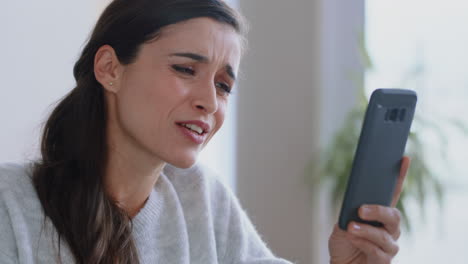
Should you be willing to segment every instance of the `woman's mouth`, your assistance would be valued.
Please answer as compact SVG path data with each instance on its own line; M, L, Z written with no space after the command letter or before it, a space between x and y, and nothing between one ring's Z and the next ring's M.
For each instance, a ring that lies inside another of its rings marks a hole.
M190 123L176 123L179 129L186 138L197 144L202 144L205 140L207 133L207 131L205 130L200 126L196 124Z

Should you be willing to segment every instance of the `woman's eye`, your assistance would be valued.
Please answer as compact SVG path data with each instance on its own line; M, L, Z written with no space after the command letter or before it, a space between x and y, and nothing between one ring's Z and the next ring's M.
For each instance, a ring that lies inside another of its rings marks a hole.
M177 71L184 74L193 75L195 74L195 72L192 68L180 66L178 65L173 65L172 68Z
M232 89L230 86L225 83L222 83L218 82L217 84L216 82L216 87L220 88L221 90L222 88L223 93L228 94L230 94Z

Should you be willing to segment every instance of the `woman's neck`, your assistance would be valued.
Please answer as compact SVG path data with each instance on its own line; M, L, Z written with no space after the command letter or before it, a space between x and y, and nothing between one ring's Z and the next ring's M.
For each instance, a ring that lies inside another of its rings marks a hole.
M159 177L165 165L164 161L147 160L149 155L145 155L130 147L126 147L121 144L110 144L108 160L104 182L107 194L115 201L116 201L121 208L126 211L129 216L133 218L140 210L144 205Z

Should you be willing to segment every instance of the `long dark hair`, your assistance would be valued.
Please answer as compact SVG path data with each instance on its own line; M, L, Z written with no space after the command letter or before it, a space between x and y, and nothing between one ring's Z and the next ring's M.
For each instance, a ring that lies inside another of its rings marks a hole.
M120 62L126 66L134 61L141 45L157 37L163 27L193 18L208 17L231 26L242 36L243 32L243 21L237 13L220 0L114 0L105 10L99 19L73 70L77 85L58 104L52 112L45 125L41 144L41 159L35 163L32 179L46 217L50 219L58 232L59 256L61 238L66 241L77 263L139 263L137 251L131 235L132 228L131 219L104 191L103 178L108 158L107 133L106 129L107 117L107 108L103 88L94 75L94 56L101 46L107 44L113 47Z

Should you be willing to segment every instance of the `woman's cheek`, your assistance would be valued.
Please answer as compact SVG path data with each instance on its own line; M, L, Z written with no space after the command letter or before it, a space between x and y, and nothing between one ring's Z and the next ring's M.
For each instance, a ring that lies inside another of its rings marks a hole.
M194 81L178 77L174 75L170 75L167 79L161 81L161 85L164 87L161 87L160 91L164 93L164 96L171 97L183 97L188 95L195 85Z
M214 135L222 126L224 122L225 117L225 113L227 106L227 102L223 101L219 102L218 103L218 109L214 115L215 117L215 130L213 134Z
M223 98L223 99L218 101L218 109L216 113L215 114L217 121L220 120L220 125L222 125L224 121L225 117L226 110L228 105L228 101L227 98Z

